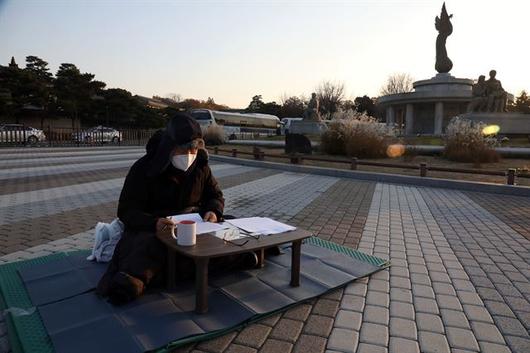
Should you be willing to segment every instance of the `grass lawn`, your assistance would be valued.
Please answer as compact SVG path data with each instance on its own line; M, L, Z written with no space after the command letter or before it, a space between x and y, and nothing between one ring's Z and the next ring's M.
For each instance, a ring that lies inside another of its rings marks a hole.
M530 159L503 159L496 163L483 164L479 166L468 163L453 162L437 156L417 156L413 157L406 157L375 159L365 159L368 161L407 165L418 165L425 162L429 166L435 166L451 168L471 169L480 170L506 171L510 168L525 168L530 171ZM481 175L461 173L429 171L427 176L437 178L497 183L506 184L506 178L498 176ZM361 171L419 176L419 170L415 170L385 167L365 166L360 165L357 169ZM349 169L350 165L345 163L335 162L326 162L304 160L303 165L309 165L341 169ZM221 145L219 149L229 150L236 149L239 151L252 152L254 146L247 146ZM276 155L280 155L284 154L283 148L268 148L260 147L265 154ZM530 179L526 178L517 178L516 183L520 185L530 186ZM312 155L322 157L333 159L348 159L345 157L325 155L317 152ZM281 158L265 157L266 161L289 163L289 160ZM252 155L240 155L239 158L253 159ZM213 148L210 148L210 152L213 153ZM228 153L219 153L226 155Z

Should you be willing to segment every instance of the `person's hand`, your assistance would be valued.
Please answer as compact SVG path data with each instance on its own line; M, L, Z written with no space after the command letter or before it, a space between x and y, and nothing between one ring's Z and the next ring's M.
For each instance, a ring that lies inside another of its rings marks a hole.
M209 211L207 212L206 212L203 218L204 221L207 222L217 223L218 220L216 215L215 212Z
M170 219L166 218L159 218L156 223L156 229L157 233L160 233L171 229L171 228L176 226L176 223Z

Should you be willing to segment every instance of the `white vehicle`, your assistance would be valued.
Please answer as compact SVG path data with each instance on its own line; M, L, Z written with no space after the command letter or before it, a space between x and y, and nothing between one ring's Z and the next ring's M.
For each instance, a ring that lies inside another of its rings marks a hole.
M292 121L301 121L304 119L302 118L296 118L286 117L281 120L281 125L282 123L281 130L281 134L284 135L290 134L289 133Z
M110 143L119 143L122 139L122 134L121 132L109 127L105 127L100 125L100 126L93 127L83 131L77 132L72 133L72 139L77 142L85 142L89 143L93 142Z
M26 143L35 144L40 141L45 141L46 137L43 131L32 127L19 124L2 124L0 127L0 142L15 143Z
M189 113L204 129L211 125L222 125L226 136L230 139L235 139L237 133L244 133L265 134L270 135L275 134L280 124L279 118L273 115L252 113L234 113L217 111L205 109L194 109Z

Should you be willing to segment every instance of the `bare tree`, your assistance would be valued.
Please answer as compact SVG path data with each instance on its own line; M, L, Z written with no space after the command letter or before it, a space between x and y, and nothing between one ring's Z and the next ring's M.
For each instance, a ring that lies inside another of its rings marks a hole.
M321 114L326 116L330 118L332 114L338 111L343 100L345 96L345 85L341 82L323 81L316 89L317 96L319 100L320 106L320 110Z
M385 95L403 93L411 92L413 88L413 78L409 74L405 73L394 73L388 77L386 83L382 87L380 93L381 95Z
M180 103L182 100L182 96L179 94L174 93L170 93L166 95L166 98L171 100L175 102L176 103Z

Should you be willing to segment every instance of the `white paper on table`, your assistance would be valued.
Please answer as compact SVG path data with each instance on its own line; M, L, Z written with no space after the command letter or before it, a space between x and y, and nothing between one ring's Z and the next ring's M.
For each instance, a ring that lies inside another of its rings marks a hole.
M199 213L192 213L188 214L185 214L173 216L170 218L177 223L181 221L188 220L196 222L196 234L202 234L212 232L214 232L225 229L229 227L228 225L218 224L220 223L205 222L202 218Z
M177 223L181 221L186 220L195 221L196 223L200 223L204 222L204 221L200 215L199 213L189 213L187 214L183 214L171 216L171 219L175 222Z
M250 217L248 218L243 218L226 220L226 222L231 224L249 233L266 235L275 234L291 231L297 228L274 220L266 217Z
M228 228L228 226L210 222L203 222L201 223L197 223L196 234L202 234L206 233L219 231Z

